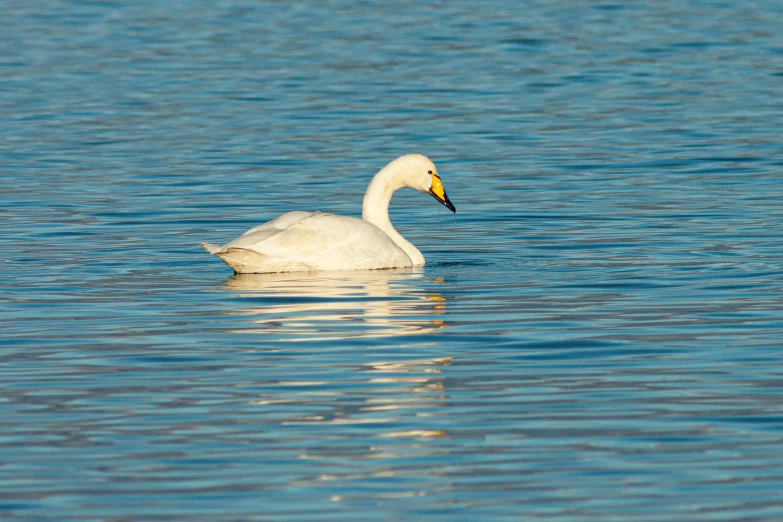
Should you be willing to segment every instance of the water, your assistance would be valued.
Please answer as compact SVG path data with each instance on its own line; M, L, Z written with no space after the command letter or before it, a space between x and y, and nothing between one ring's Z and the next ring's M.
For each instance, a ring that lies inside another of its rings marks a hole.
M299 2L4 2L0 49L0 208L3 279L0 300L0 518L7 520L593 520L783 520L783 271L780 120L783 115L783 9L778 2L532 2L496 2ZM428 258L423 270L239 277L196 245L201 241L219 243L291 209L322 210L358 216L366 183L384 163L407 151L432 156L458 212L456 224L429 196L402 190L392 201L392 221Z

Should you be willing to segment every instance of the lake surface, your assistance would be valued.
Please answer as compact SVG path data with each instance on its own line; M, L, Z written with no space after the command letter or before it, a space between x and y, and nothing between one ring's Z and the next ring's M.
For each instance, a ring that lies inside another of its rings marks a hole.
M188 520L557 520L783 520L783 187L783 4L772 1L526 3L498 0L482 2L4 2L0 47L0 260L0 520ZM433 158L458 212L455 218L427 195L401 190L392 201L392 222L424 253L428 264L421 270L233 276L229 268L197 247L200 241L222 243L288 210L319 210L358 216L367 182L387 161L413 151Z

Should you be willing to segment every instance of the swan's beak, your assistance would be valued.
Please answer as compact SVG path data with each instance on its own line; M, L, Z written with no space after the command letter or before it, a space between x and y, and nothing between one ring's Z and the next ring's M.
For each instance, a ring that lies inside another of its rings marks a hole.
M454 213L456 213L456 209L447 196L444 188L440 178L437 173L432 173L432 184L430 189L428 193Z

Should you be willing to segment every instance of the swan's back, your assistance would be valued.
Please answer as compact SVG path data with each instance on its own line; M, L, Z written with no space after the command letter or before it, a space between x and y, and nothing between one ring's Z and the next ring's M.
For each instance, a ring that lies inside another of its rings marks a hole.
M255 227L249 230L234 240L222 246L223 249L232 247L241 248L252 248L272 236L285 230L298 221L313 215L315 212L299 211L293 211L282 215L277 218L266 223Z
M318 212L295 211L287 213L269 222L254 228L222 247L208 244L201 245L211 253L218 256L238 273L255 273L324 270L361 270L413 266L411 259L387 234L371 223L360 219Z

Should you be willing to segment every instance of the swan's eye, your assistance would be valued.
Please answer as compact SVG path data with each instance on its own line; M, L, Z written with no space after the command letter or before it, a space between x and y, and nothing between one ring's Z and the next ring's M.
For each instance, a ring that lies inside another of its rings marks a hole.
M428 174L431 174L429 175L433 174L433 171L432 170L428 170Z

